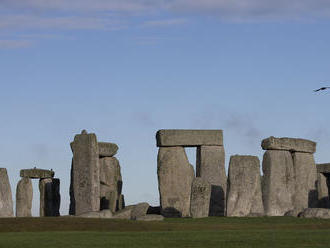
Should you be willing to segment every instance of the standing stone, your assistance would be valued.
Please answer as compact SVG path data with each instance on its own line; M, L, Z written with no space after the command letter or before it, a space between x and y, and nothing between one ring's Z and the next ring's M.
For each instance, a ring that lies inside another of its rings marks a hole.
M189 163L187 156L183 147L160 147L158 154L158 166L157 170L159 187L160 198L160 202L162 210L162 214L166 217L190 217L190 211L191 187L194 176L194 169Z
M210 205L209 216L224 216L226 207L225 203L226 199L227 179L225 169L225 152L223 146L201 146L197 148L196 161L196 176L201 178L207 181L211 184L211 196Z
M327 177L325 176L321 173L317 173L317 181L318 199L318 208L330 208L329 196L327 182Z
M192 183L191 202L190 211L191 209L191 216L194 218L199 218L208 217L209 213L210 202L211 192L211 184L207 181L199 177L195 178Z
M31 179L27 178L23 178L18 182L16 192L16 217L29 217L33 215L31 213L32 205L33 191Z
M40 217L47 216L59 216L60 200L60 192L59 194L60 186L60 180L58 179L52 179L49 178L45 179L40 179L39 183L40 199Z
M294 204L295 210L299 212L306 208L313 208L317 207L318 201L317 190L316 185L317 187L317 174L316 167L313 155L314 154L296 152L293 155L293 159L295 175L295 191Z
M99 164L98 143L95 134L88 134L84 130L81 135L75 135L73 146L73 185L75 204L75 214L79 215L85 212L98 211L100 210L100 168Z
M117 209L118 211L124 209L125 208L125 204L124 195L122 194L121 193L118 199L118 204Z
M74 173L73 168L73 158L72 161L70 175L70 188L69 192L70 196L69 215L75 215L75 204L74 187L74 176L73 171ZM73 141L71 144L71 147L73 147Z
M243 156L235 155L230 158L229 170L228 175L228 185L227 208L227 216L259 216L264 214L264 209L262 199L261 183L260 170L260 162L258 157L254 156Z
M290 151L273 150L269 150L264 153L262 168L264 176L263 177L263 199L265 214L269 216L283 216L287 212L294 209L294 200L295 186L294 171L293 160Z
M6 168L0 168L0 217L13 217L13 205L12 194L8 176Z

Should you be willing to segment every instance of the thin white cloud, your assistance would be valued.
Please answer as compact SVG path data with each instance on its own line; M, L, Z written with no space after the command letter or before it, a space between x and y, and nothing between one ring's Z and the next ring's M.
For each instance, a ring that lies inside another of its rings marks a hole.
M32 41L26 40L0 40L0 49L12 49L23 48L30 47L33 43Z
M178 19L172 19L156 20L148 21L144 22L142 26L147 27L163 27L179 25L187 23L187 20L182 18Z

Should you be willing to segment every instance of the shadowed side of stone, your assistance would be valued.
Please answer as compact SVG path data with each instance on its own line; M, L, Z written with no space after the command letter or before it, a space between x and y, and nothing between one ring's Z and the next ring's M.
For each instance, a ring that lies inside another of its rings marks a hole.
M6 168L0 168L0 217L13 217L14 213L13 212L13 206L12 193Z
M315 153L316 149L316 143L312 141L304 139L292 138L282 137L284 138L276 138L272 136L263 140L261 145L264 150L284 150L294 152L296 152Z
M298 216L298 217L307 218L315 218L326 219L330 219L330 209L318 208L305 208Z
M48 179L42 179L39 181L40 201L40 217L45 216L58 216L60 215L59 211L60 205L60 180L58 179L52 179L46 178Z
M16 192L16 217L28 217L32 216L31 211L32 207L32 203L33 191L31 179L27 178L23 178L18 182Z
M248 216L255 215L260 216L264 214L264 209L262 200L262 196L260 174L260 162L258 157L254 156L245 156L235 155L230 158L228 178L227 212L227 216Z

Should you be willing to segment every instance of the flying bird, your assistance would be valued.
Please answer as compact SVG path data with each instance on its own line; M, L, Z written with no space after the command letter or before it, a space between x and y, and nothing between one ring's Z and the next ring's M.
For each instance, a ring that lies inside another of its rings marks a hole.
M324 90L329 89L330 89L330 87L322 87L313 91L316 92Z

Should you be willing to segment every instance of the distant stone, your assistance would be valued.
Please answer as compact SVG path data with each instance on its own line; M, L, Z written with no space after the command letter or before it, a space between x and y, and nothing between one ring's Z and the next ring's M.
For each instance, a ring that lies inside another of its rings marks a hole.
M196 159L196 177L200 177L205 180L211 184L211 194L209 216L225 216L226 203L227 181L226 173L225 168L225 152L223 146L201 146L197 148Z
M47 216L58 216L60 215L59 211L60 205L60 180L56 178L56 179L47 178L45 179L40 179L39 183L40 199L40 217Z
M16 192L16 217L29 217L33 215L31 213L32 205L33 191L31 179L27 178L23 178L18 182Z
M165 218L161 215L149 214L151 215L147 215L141 216L136 218L137 221L163 221L164 219Z
M260 162L258 157L254 156L245 156L235 155L230 158L228 177L228 182L227 211L227 216L249 216L257 214L262 216L264 213L264 209L262 200L262 196L260 174Z
M194 218L201 218L208 217L209 215L210 202L211 194L211 184L207 181L201 178L197 177L196 179L195 177L192 183L191 202L190 211L191 209L191 216Z
M53 178L55 174L55 172L51 170L39 169L36 168L32 169L26 169L20 170L20 176L23 177L34 179L47 178Z
M276 138L272 136L268 138L263 140L261 145L264 150L284 150L294 152L296 152L315 153L316 149L316 143L312 141L304 139L292 138L286 138L288 137L280 138Z
M160 202L162 210L162 214L166 217L173 217L177 216L188 217L190 216L190 210L191 188L192 183L194 176L194 169L189 163L187 156L183 147L160 147L158 154L158 169L157 169L159 188L160 198Z
M113 216L113 212L112 214L111 210L103 210L101 211L93 211L84 213L77 216L77 217L86 218L100 218L105 219L114 217Z
M317 181L318 199L318 208L330 208L329 193L328 187L327 184L327 177L322 173L317 173ZM326 175L329 175L327 172Z
M98 144L99 152L99 156L102 157L110 157L114 156L117 152L118 151L118 147L117 145L113 143L99 142Z
M294 206L294 210L301 211L306 208L313 208L318 206L318 198L316 184L317 186L317 174L316 167L314 159L313 154L295 152L293 155L293 159L295 175L295 185Z
M214 146L223 146L223 135L222 130L191 130L165 129L163 130L159 130L156 135L157 145L159 147L165 147L172 146L176 147L178 146L189 147L205 145Z
M14 215L13 210L13 206L12 193L10 184L6 168L0 168L0 217L13 217Z
M145 216L147 213L149 206L149 204L145 202L144 203L140 203L135 205L132 210L131 214L131 218L132 220L136 220L138 217Z
M326 219L330 219L330 209L318 208L307 208L303 210L304 211L300 213L298 217L307 218L315 218Z
M85 135L89 133L84 129L84 130L81 131L81 134L85 134Z
M116 209L118 211L125 208L125 202L124 195L122 194L120 194L118 199L118 203L117 205L118 205Z
M74 149L73 160L73 186L75 202L75 214L78 215L87 212L99 211L100 207L100 170L98 148L98 143L95 134L85 134L83 131L82 134L75 136L73 145Z
M125 209L120 210L113 214L113 218L118 219L123 219L130 220L131 218L131 213L132 211L135 206L136 205L131 205L124 208Z
M270 150L265 152L263 159L262 167L263 171L263 201L264 205L265 215L270 216L283 216L287 212L294 209L294 205L295 183L295 176L294 171L293 160L290 151Z
M73 167L73 158L72 160L70 174L70 187L69 191L70 199L69 211L69 215L75 215L75 204L74 189L73 187L74 183L74 177L73 172L74 174Z
M317 164L316 166L318 174L319 173L330 173L330 163L324 163L322 164Z

